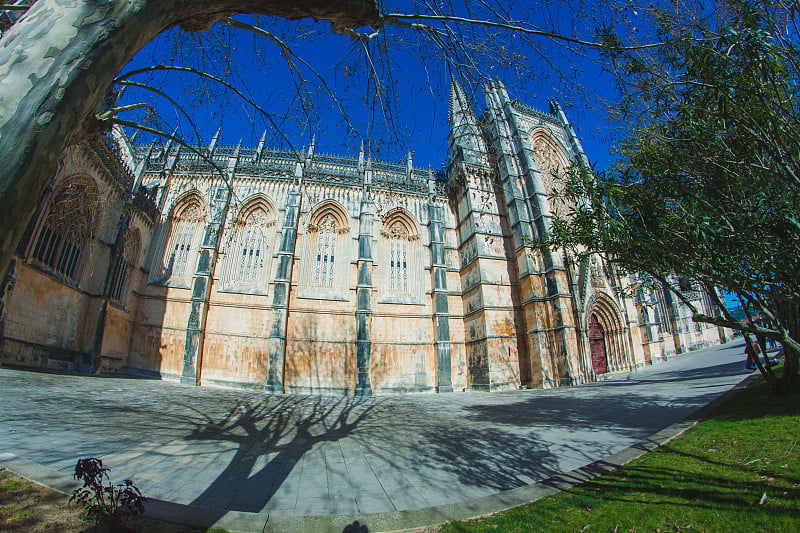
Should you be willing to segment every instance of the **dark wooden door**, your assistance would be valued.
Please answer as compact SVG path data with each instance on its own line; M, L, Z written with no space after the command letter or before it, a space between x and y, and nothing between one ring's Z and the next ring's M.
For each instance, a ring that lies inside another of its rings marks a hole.
M592 314L589 321L589 337L590 353L592 361L592 366L595 373L600 374L607 372L607 361L605 339L604 331L602 327L594 314Z

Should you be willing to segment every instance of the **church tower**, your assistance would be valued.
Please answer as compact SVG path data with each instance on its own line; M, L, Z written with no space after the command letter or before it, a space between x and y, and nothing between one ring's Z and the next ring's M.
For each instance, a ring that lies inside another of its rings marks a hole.
M568 354L580 353L575 334L574 308L568 275L562 254L550 251L541 253L532 249L532 239L545 236L550 230L552 223L552 210L549 196L553 190L546 185L551 168L543 169L540 160L531 143L531 132L537 128L510 99L501 81L488 81L483 88L487 106L485 117L486 130L490 149L495 155L498 179L503 191L502 200L509 219L513 253L509 259L516 267L518 277L517 296L521 316L519 322L524 325L523 343L529 356L532 386L544 388L571 383L577 373ZM552 116L536 111L539 120L545 119L549 130L557 130ZM557 166L566 167L566 159L561 157Z
M507 210L490 152L465 92L457 83L452 82L449 119L450 125L448 178L452 184L457 223L468 379L467 387L477 390L514 389L527 384L530 372L524 342L520 342L519 334L525 331L518 312L518 282L516 268L510 268L508 259L514 252Z

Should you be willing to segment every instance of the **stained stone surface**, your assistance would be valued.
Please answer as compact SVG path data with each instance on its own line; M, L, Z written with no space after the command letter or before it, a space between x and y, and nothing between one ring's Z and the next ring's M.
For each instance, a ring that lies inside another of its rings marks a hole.
M352 514L417 509L476 498L542 480L612 454L684 418L745 378L743 346L737 342L676 357L634 374L622 374L594 384L566 388L485 393L474 392L366 398L278 395L247 391L197 387L140 379L103 378L0 369L0 452L9 452L69 474L79 457L101 457L116 479L131 477L146 496L215 509L301 515Z

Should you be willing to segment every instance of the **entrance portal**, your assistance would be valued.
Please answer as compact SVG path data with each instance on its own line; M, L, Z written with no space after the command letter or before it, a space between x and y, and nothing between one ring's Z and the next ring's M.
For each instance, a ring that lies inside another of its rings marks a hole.
M597 374L602 374L607 372L607 361L605 339L605 334L601 325L594 314L591 314L589 322L589 344L593 370Z

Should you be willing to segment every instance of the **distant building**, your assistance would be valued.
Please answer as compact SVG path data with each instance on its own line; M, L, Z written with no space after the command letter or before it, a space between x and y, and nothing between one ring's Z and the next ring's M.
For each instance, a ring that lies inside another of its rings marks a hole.
M560 185L552 177L574 160L585 160L579 141L557 103L546 113L509 99L504 86L495 81L484 87L488 109L478 121L462 90L454 84L451 91L449 161L446 172L415 168L410 155L404 165L374 161L362 150L357 158L318 154L313 143L303 155L253 147L219 146L217 136L204 150L207 160L173 143L138 146L125 138L68 148L3 284L2 362L10 366L116 372L178 380L187 383L246 387L274 392L360 394L509 389L581 384L609 373L630 371L677 353L720 342L727 334L713 325L691 323L687 310L664 292L631 282L598 256L577 260L558 252L536 253L529 240L550 230L553 212L550 199ZM705 313L715 314L714 306L702 291L686 286Z

